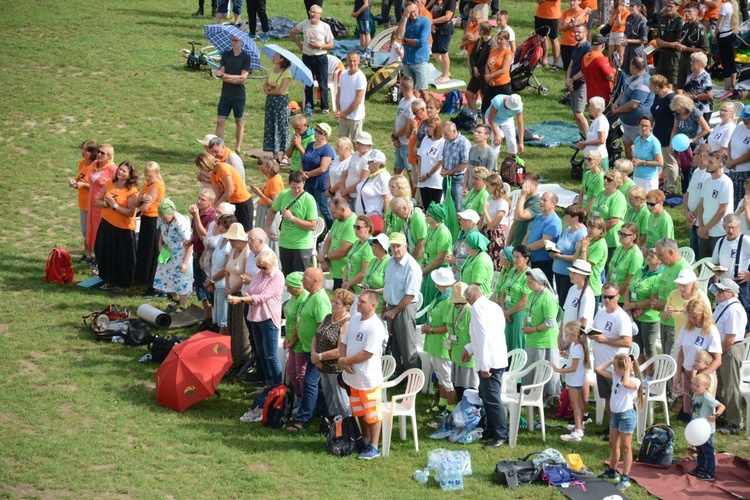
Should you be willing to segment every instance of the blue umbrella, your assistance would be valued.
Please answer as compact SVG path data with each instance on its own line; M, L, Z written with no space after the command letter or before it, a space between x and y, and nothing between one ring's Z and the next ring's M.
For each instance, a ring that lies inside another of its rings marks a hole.
M251 69L257 70L261 69L260 60L260 54L257 46L254 41L250 40L247 34L235 26L226 24L222 25L213 24L204 26L205 38L211 42L221 53L232 50L231 43L231 37L233 36L241 40L243 44L242 47L243 51L250 56L251 65Z
M283 57L291 63L289 69L294 79L299 81L308 86L313 86L313 77L311 72L298 56L288 50L283 48L276 44L265 44L262 49L264 54L270 59L273 60L273 56L277 53Z

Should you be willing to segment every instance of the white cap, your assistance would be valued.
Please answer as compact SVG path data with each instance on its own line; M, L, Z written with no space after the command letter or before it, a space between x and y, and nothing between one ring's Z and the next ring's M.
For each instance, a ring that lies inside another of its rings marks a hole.
M212 134L206 134L203 139L199 139L196 141L205 146L207 146L211 140L217 137L216 135Z
M463 219L470 220L475 224L479 222L480 218L478 214L475 210L471 209L468 209L457 213L457 216Z
M386 158L385 154L381 151L376 149L372 149L365 158L367 162L377 162L381 164L386 164Z
M436 285L449 287L455 284L455 279L451 268L447 267L442 267L431 271L430 276Z
M690 269L684 269L679 272L678 277L674 281L674 283L681 284L688 284L697 281L697 277L694 271Z

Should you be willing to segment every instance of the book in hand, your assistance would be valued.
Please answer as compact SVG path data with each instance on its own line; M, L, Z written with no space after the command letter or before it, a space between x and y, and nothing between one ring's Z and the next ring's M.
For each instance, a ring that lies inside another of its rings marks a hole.
M725 267L708 262L708 263L705 264L707 268L711 270L713 272L718 274L721 273L725 273L729 270Z
M545 250L550 252L561 253L561 251L559 250L554 242L549 240L545 240Z
M604 333L600 330L596 329L591 326L583 327L582 325L579 332L582 335L601 335Z

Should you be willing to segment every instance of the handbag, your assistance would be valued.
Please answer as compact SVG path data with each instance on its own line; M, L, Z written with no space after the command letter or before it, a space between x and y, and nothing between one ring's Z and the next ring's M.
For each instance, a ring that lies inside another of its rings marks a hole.
M527 459L538 452L535 452L528 455L519 461L501 461L497 463L495 473L500 484L507 484L512 490L517 490L518 486L531 484L537 480L540 476L541 472L536 466L533 461Z
M147 324L139 319L132 319L127 322L127 327L122 334L125 344L133 347L146 345L151 343L154 339Z
M600 34L603 36L609 35L611 31L611 27L609 24L605 24L600 30Z

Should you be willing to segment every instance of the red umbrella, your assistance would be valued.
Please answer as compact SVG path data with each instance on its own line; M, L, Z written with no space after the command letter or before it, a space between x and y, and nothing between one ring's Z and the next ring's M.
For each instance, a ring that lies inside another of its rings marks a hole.
M190 406L212 395L222 378L232 364L230 337L206 331L195 334L189 339L174 346L155 374L157 402L176 411L183 411Z

